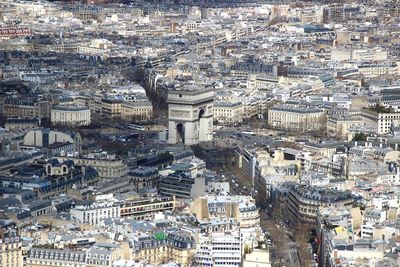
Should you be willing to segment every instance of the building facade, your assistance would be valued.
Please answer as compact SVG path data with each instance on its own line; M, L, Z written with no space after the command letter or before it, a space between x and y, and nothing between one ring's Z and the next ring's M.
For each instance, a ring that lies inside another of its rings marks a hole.
M211 141L213 137L213 108L214 92L211 90L202 90L195 88L198 90L169 91L167 100L169 112L168 119L169 117L169 132L168 143L172 144L181 143L188 145L192 145L204 141Z
M326 116L324 111L320 109L307 107L303 107L292 105L281 105L270 108L268 112L268 125L273 128L276 129L294 131L317 131L321 130L325 128L326 120Z
M119 178L124 176L128 173L128 168L124 161L121 159L113 157L95 157L97 156L89 157L70 157L65 155L57 157L61 160L71 160L78 166L90 166L94 168L99 174L99 178L110 179Z
M200 221L207 220L211 218L233 218L238 222L240 227L244 228L249 227L257 227L260 223L260 216L258 208L256 207L254 199L248 196L205 196L194 199L190 208L192 213L196 214L197 219Z
M342 191L317 187L312 187L305 185L287 184L282 187L286 187L284 200L290 217L288 218L294 223L301 223L299 222L315 224L319 208L335 206L336 207L342 207L347 206L351 207L354 202L354 198L350 191Z
M371 110L365 109L362 111L362 115L363 121L364 121L366 126L369 127L373 128L377 134L385 134L390 132L394 126L399 126L400 124L400 113L396 112L378 112Z
M139 167L139 168L132 171L128 173L128 175L134 188L137 190L144 188L154 188L159 185L160 176L157 168L153 167Z
M153 107L150 101L145 101L129 102L125 101L121 103L121 118L127 120L133 119L144 120L148 120L152 118L153 114Z
M75 221L79 223L92 225L99 226L103 226L104 220L109 219L116 218L120 218L120 203L112 198L112 194L107 195L103 195L96 199L97 201L89 205L81 205L76 207L70 211L71 214L71 218Z
M42 101L35 98L23 98L5 97L2 108L2 114L7 117L17 117L33 119L34 118L50 118L50 105L49 101Z
M11 131L21 131L33 129L38 127L39 125L39 121L35 119L26 119L14 118L10 118L5 122L4 127L5 129Z
M349 128L364 126L364 122L360 116L329 116L327 119L327 135L330 137L341 139L347 139L349 132Z
M3 176L1 180L1 187L6 188L18 188L32 191L36 193L39 198L48 198L67 193L67 190L74 186L78 186L83 184L88 185L95 185L98 181L98 172L89 166L82 167L80 166L75 166L72 161L68 161L60 162L56 159L51 159L47 161L40 164L42 165L37 164L29 166L26 169L22 168L18 169L18 175ZM32 172L33 169L37 171Z
M196 246L194 238L188 233L180 230L173 232L157 232L152 235L143 234L130 240L130 246L133 250L132 259L139 261L143 261L154 264L159 264L171 260L181 264L183 266L190 266L192 258L196 250Z
M28 132L25 136L23 142L23 146L29 147L33 147L46 148L54 144L64 143L65 144L74 144L74 152L80 153L82 146L82 139L79 133L66 133L58 131L55 131L47 129L41 129L39 130L33 130Z
M132 218L136 220L153 220L156 213L163 212L169 210L174 210L175 206L175 197L168 197L161 196L157 197L149 197L143 198L127 199L121 204L120 209L120 216L125 217Z
M216 102L213 107L214 117L214 121L218 123L220 125L229 125L243 122L244 116L244 107L242 103L238 102L234 103L224 102Z
M398 66L396 62L373 63L368 63L362 63L358 65L358 70L361 75L368 77L375 77L385 75L398 75L399 71L399 64Z
M197 252L195 258L195 265L200 267L204 266L224 267L222 266L236 267L240 266L242 258L241 249L242 251L242 243L240 239L240 235L239 231L233 231L231 232L228 231L224 232L220 232L208 234L204 234L200 235L198 244L197 245Z
M146 99L141 101L125 101L118 99L106 99L101 100L100 104L100 108L98 108L105 117L113 119L118 118L125 120L150 120L153 116L153 107L150 101Z
M101 107L100 109L102 114L107 117L112 119L121 117L121 110L122 102L121 100L109 99L102 99L100 103Z
M86 253L82 251L64 250L54 249L32 248L29 252L26 259L26 267L35 267L58 266L67 266L82 267L86 267Z
M200 176L196 177L193 177L184 173L181 173L173 173L163 177L161 177L160 181L159 190L160 194L168 196L174 196L178 198L191 198L200 196L204 194L205 190L205 178Z
M81 126L90 125L91 121L91 113L90 108L86 107L76 106L69 106L60 105L52 107L51 112L51 123L54 124L63 124Z
M0 266L5 267L23 267L22 245L22 241L18 233L18 229L15 224L6 224L0 227L0 249L1 247L0 256L1 254L0 262Z

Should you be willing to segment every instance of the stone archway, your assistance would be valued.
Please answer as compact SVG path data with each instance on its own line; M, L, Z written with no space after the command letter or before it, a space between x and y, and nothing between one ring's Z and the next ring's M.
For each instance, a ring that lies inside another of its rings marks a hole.
M185 133L184 124L180 123L179 122L176 126L176 130L177 132L176 137L177 139L177 143L181 143L185 144Z
M206 112L204 108L200 108L199 110L198 117L198 130L197 134L200 141L201 138L200 137L202 134L203 133L207 132L208 124L207 120L204 118L205 112Z
M199 115L198 117L200 120L203 116L205 112L205 111L202 107L199 111Z

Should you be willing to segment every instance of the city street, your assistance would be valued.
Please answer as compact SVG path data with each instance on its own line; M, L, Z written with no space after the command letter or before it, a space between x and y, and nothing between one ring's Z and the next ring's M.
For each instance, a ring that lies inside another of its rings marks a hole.
M278 223L269 216L265 214L261 217L262 219L261 225L264 230L270 234L266 236L268 241L269 238L271 241L271 245L269 246L271 254L271 261L273 266L280 267L286 266L287 267L296 267L301 266L298 256L298 245L290 238L291 234L287 227L279 223Z

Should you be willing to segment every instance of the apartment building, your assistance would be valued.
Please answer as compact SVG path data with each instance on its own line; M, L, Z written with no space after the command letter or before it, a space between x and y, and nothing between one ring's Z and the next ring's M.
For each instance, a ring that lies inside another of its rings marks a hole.
M153 107L150 101L147 100L145 101L129 102L125 101L121 103L121 118L129 120L130 119L135 119L148 120L152 118L153 114Z
M14 175L2 176L1 185L4 188L21 188L35 192L39 198L50 198L67 192L68 189L74 186L78 186L83 184L91 186L98 182L98 174L91 166L75 166L72 161L59 162L58 160L53 158L45 162L39 160L36 164L26 165L24 169L23 167L18 168L18 174Z
M81 126L90 125L91 121L91 113L90 108L81 106L63 105L59 105L57 106L53 106L51 110L51 124L59 124L70 125Z
M71 209L70 213L73 220L79 223L92 225L96 226L100 226L104 225L104 220L109 219L116 218L120 218L120 203L114 198L112 194L105 195L101 195L96 197L96 201L91 204L87 205L81 205L77 206L73 209Z
M358 61L380 61L387 60L388 58L388 52L382 49L356 49L352 51L352 59Z
M334 116L328 116L327 121L327 133L328 137L331 137L346 140L348 137L350 127L351 128L364 126L364 122L361 116L356 116L346 115L336 116L332 115Z
M150 101L146 100L133 102L129 101L125 101L118 99L102 99L101 104L101 110L102 114L111 119L118 118L129 120L134 119L147 120L152 118L153 114L153 107Z
M317 226L316 230L319 242L318 258L319 262L322 266L379 266L383 265L392 266L397 266L398 262L397 257L391 258L390 253L388 255L386 251L394 251L391 247L397 246L387 241L391 238L397 239L398 235L398 224L394 223L387 223L376 224L369 222L364 222L359 208L354 208L350 209L347 207L338 208L326 207L320 210L317 217ZM373 215L375 217L380 217L377 211L377 216ZM357 236L360 232L361 237Z
M285 78L283 76L263 75L257 75L253 74L248 76L250 76L250 79L248 80L248 84L252 87L259 89L263 89L270 88L272 84L273 85L280 84L284 81Z
M374 95L368 98L368 101L370 105L376 104L380 104L384 106L388 106L392 107L396 109L399 109L400 103L400 86L386 86L380 87L380 85L377 89L379 90L379 95Z
M72 160L76 166L90 166L94 168L99 174L99 178L110 179L119 178L124 176L128 173L128 168L124 161L121 159L111 155L97 154L76 157L68 156L64 155L58 157L58 159L63 160Z
M151 197L129 198L124 200L120 207L120 216L125 217L132 218L136 220L153 220L156 213L163 212L169 210L175 210L175 197L155 196L156 197Z
M207 266L222 267L236 267L240 266L242 258L242 243L240 239L240 231L226 231L224 232L219 232L208 234L200 234L197 246L197 252L195 258L195 266L203 267Z
M142 233L140 235L136 236L129 240L130 246L133 250L132 255L132 259L139 261L143 261L154 264L159 264L168 260L172 260L184 266L190 266L193 255L195 254L196 248L195 240L191 234L182 230L178 230L171 232L157 231L152 234Z
M353 49L350 47L340 47L331 50L331 60L340 61L346 61L350 60L359 61L380 61L387 60L388 56L388 52L380 48L357 49Z
M107 56L111 51L114 46L114 45L111 41L104 39L94 39L87 43L83 43L79 44L78 49L78 53L83 54L94 55L98 55Z
M176 204L175 197L152 195L154 196L144 196L146 197L136 195L132 196L126 196L122 195L119 197L115 197L110 192L109 194L97 195L94 202L83 205L78 205L71 210L71 216L74 221L91 225L100 226L104 226L104 222L106 219L121 218L131 218L137 220L153 220L156 213L163 212L169 210L174 210Z
M366 126L374 129L377 134L386 134L391 132L392 128L400 125L400 113L392 111L391 109L382 108L380 109L362 109L362 118Z
M375 77L385 75L392 75L394 76L399 74L400 69L397 63L395 62L374 63L366 62L357 65L359 73L367 77Z
M312 7L314 8L303 8L305 9L301 10L300 19L303 24L320 24L322 21L323 14L323 10L322 9L317 7Z
M255 175L255 171L256 161L255 151L247 149L236 149L235 151L237 159L237 165L240 169L242 174L246 177L247 177L253 181Z
M269 152L265 151L257 151L256 156L255 162L254 187L257 192L256 197L255 195L257 205L261 207L266 207L267 200L271 197L272 189L273 187L288 181L297 182L299 179L299 171L301 168L301 164L300 160L292 159L294 160L289 160L285 159L283 150L276 150L272 157Z
M36 98L24 97L23 98L19 97L5 97L2 107L2 114L7 117L17 117L33 119L34 118L50 118L50 102L48 101L40 100Z
M32 248L29 252L26 259L26 267L35 267L58 266L67 266L82 267L86 267L86 252L80 251L71 250L63 249L65 250L57 249Z
M32 35L32 29L27 27L20 27L12 25L4 27L0 27L0 39L3 40L9 39L17 37L27 37Z
M0 255L0 267L23 267L22 244L22 240L19 235L17 226L13 223L6 221L2 220L0 228L0 250L1 248Z
M185 173L178 172L172 173L166 176L162 176L160 180L159 189L160 194L168 196L175 196L178 198L192 198L200 196L204 194L205 190L205 178L201 175L193 177Z
M258 208L256 207L254 199L248 196L206 196L194 199L190 208L191 212L195 214L198 220L200 221L212 218L233 218L239 223L240 227L246 228L247 227L254 227L260 224L260 216Z
M361 9L360 6L354 5L346 5L332 4L334 5L325 6L323 9L323 23L338 22L346 21L347 20L351 18L353 18L361 13Z
M317 131L321 130L326 127L326 116L324 111L320 109L306 106L302 107L297 105L287 104L285 105L279 105L275 106L268 110L268 125L273 128L276 129L294 131Z
M143 188L155 188L158 184L160 179L160 175L157 168L153 167L139 167L139 168L132 171L128 173L128 175L134 188L137 190L139 190Z
M120 252L121 248L117 244L109 243L98 243L86 250L70 249L64 248L66 249L41 248L37 247L30 249L26 258L26 267L31 267L63 266L68 267L109 267L113 266L113 263Z
M214 121L218 123L216 124L223 125L230 125L243 122L244 116L244 107L242 103L240 102L236 102L218 101L220 102L215 102L213 107Z
M5 129L11 131L22 131L34 129L39 127L39 121L36 119L28 119L14 118L10 118L5 122L4 127Z
M101 107L101 113L107 117L112 119L116 118L120 118L121 114L121 108L122 100L112 99L102 99L100 103Z
M324 207L329 207L333 206L338 207L351 206L354 202L354 198L350 191L344 191L329 189L318 187L311 187L307 185L293 184L288 183L283 185L285 189L281 192L286 191L286 197L284 197L289 215L289 219L294 222L304 222L312 224L315 224L319 208Z
M377 180L376 180L378 184L383 184L389 186L396 186L400 185L400 170L397 165L398 164L394 161L387 163L387 168L379 171L377 176Z

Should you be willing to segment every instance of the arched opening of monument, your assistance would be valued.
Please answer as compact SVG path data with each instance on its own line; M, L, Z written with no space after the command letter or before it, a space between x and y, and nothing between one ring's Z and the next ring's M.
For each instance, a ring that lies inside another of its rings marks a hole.
M198 131L199 136L199 141L203 141L200 136L205 132L207 131L207 121L203 116L205 112L205 111L202 107L199 111L198 119L199 117L198 126L199 130Z
M193 145L198 143L211 141L213 137L213 104L214 92L211 90L194 89L188 88L188 90L170 90L168 93L167 104L168 102L168 128L169 132L168 137L168 143L172 144L183 143L186 145Z
M184 126L182 123L178 123L176 127L177 129L177 143L182 143L184 144L185 142L184 137L185 139Z
M205 112L204 109L200 109L199 114L199 119L201 119Z

